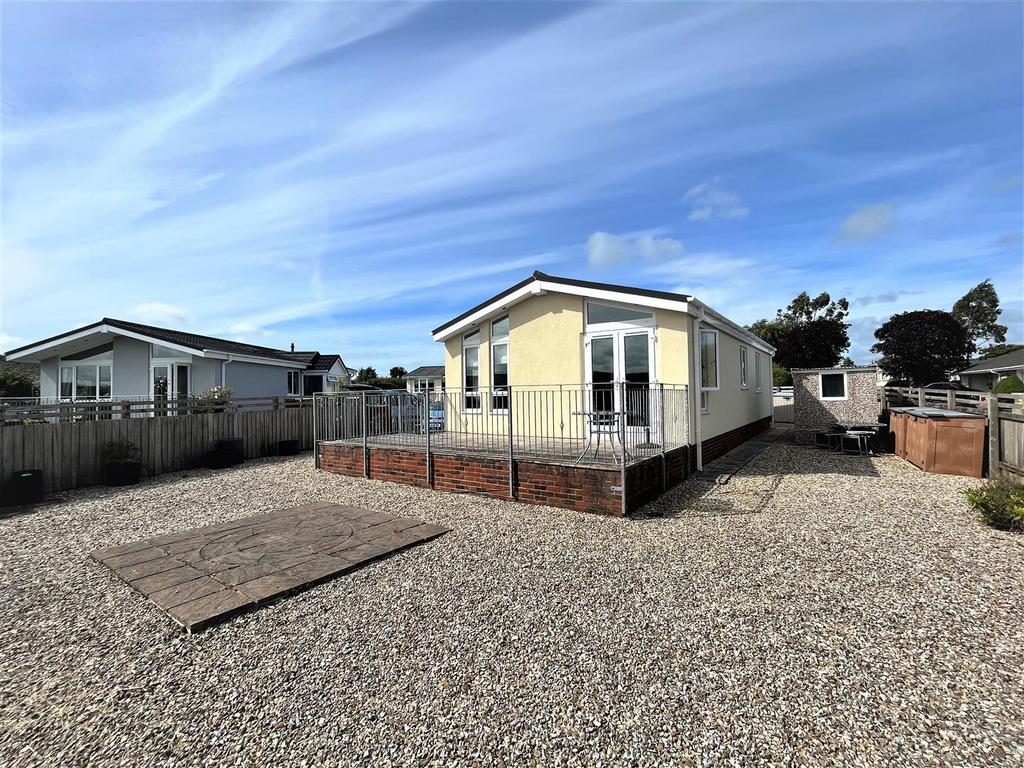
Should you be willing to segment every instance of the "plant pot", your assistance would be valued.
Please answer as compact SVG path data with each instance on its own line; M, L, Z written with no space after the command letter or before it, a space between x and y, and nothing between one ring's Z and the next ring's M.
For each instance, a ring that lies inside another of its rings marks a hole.
M105 466L106 485L111 486L122 486L133 485L139 482L142 472L142 466L140 462L134 461L127 462L108 462Z
M4 503L14 506L19 506L40 502L43 497L43 478L41 470L33 469L14 472L11 476Z
M205 459L205 467L212 469L222 469L236 464L235 457L231 453L219 448L214 448L207 452Z
M229 462L226 466L242 463L245 459L244 443L241 438L232 438L226 439L218 440L214 450L220 451L227 457L229 457Z
M300 448L299 441L294 439L286 439L278 442L278 447L279 455L284 456L290 456L299 454Z

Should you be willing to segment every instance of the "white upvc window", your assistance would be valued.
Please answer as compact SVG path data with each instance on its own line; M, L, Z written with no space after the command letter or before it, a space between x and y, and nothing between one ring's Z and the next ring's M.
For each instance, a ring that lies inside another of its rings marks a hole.
M739 347L740 355L739 366L740 378L739 385L741 389L748 389L748 351L747 347L742 345Z
M300 396L302 393L302 375L301 371L287 371L287 395Z
M701 413L704 414L710 413L710 395L709 391L702 389L700 392L700 403Z
M831 373L821 372L819 375L819 387L820 399L824 401L839 401L847 399L847 377L845 372L837 372Z
M112 395L112 364L108 362L61 362L59 366L59 395L62 400L109 400Z
M719 387L719 331L700 329L700 377L702 391L717 391Z
M509 402L508 388L509 384L509 317L506 315L491 322L490 349L491 407L492 411L507 411Z
M762 388L762 356L760 352L755 351L755 388L756 392L761 392Z
M481 397L479 392L480 380L480 331L477 329L463 336L463 386L464 408L468 411L479 411L481 407Z
M623 304L604 302L586 301L586 327L588 331L595 331L654 326L655 322L653 309Z

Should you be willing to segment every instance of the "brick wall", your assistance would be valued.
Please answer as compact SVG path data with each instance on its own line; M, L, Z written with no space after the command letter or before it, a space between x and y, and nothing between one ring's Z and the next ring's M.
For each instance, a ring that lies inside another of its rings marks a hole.
M695 467L696 456L687 445L665 453L664 461L664 490L663 483L662 456L656 456L627 468L626 484L627 490L627 511L631 512L659 497L663 492L678 485L687 478Z
M753 438L770 428L771 424L771 417L760 419L703 441L701 445L702 451L702 461L706 464L723 455L744 442Z

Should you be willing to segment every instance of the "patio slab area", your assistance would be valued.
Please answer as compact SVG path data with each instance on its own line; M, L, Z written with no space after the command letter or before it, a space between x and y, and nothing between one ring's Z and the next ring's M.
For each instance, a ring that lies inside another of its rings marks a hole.
M352 506L316 503L146 539L92 552L90 556L113 571L190 632L231 615L317 583L446 532L447 528L410 518L391 516Z

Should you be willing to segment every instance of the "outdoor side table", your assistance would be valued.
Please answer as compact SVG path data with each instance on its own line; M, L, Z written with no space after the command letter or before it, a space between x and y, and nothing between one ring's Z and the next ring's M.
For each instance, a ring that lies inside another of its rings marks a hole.
M841 447L842 452L857 455L869 455L868 441L874 433L870 431L852 430L842 434Z
M571 415L584 417L587 423L587 440L583 451L574 463L579 464L586 456L592 446L594 450L593 457L598 458L603 435L607 437L608 445L614 462L618 464L618 458L615 453L614 444L619 432L619 419L626 414L619 411L573 411ZM630 459L624 443L621 447L624 461Z

